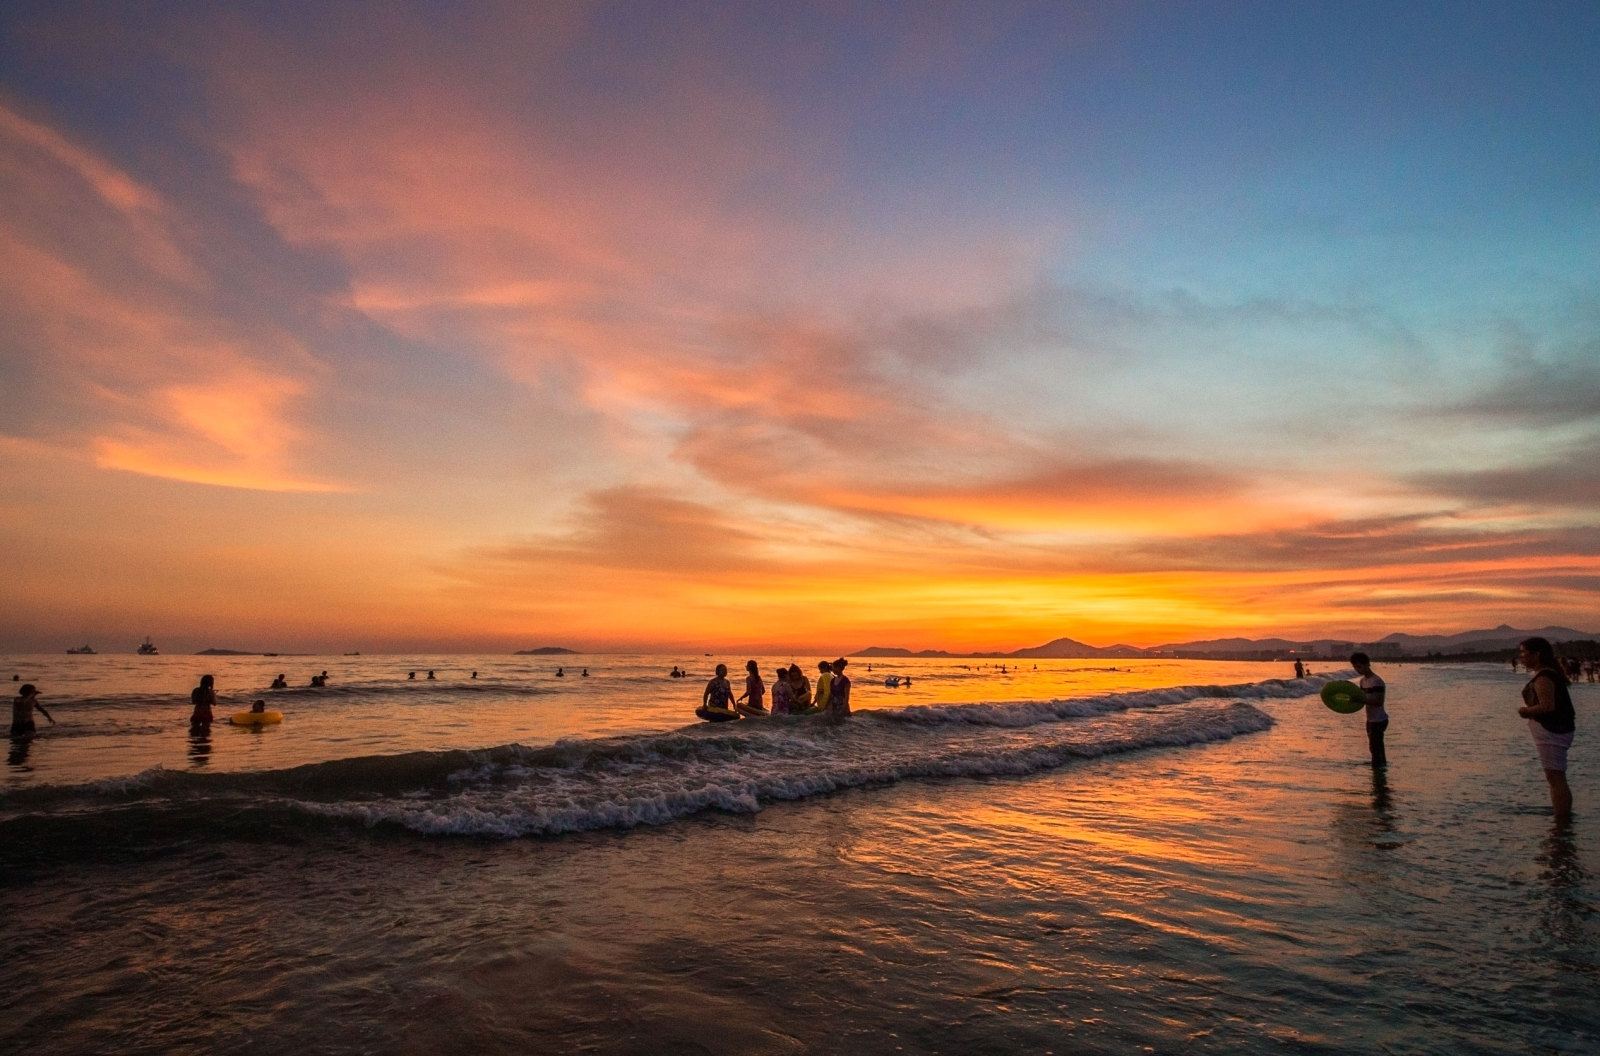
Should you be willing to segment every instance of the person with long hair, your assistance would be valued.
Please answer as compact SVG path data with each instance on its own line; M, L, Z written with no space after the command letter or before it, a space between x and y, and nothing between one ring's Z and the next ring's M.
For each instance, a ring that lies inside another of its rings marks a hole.
M190 718L190 732L207 732L214 721L213 707L217 704L217 696L214 689L214 675L206 674L200 679L200 683L191 693L192 712Z
M746 667L747 671L746 690L735 702L735 709L747 714L765 715L767 711L763 703L766 693L766 686L760 675L757 662L753 659L748 661Z
M1566 778L1567 755L1575 737L1575 714L1571 699L1568 680L1550 642L1541 637L1531 637L1520 644L1518 658L1532 676L1521 692L1523 703L1517 714L1527 719L1531 736L1549 786L1555 821L1563 825L1571 818L1572 794Z

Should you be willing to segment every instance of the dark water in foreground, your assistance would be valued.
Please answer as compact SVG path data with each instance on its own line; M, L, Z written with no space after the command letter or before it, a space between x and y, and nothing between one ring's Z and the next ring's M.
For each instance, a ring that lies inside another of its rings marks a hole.
M1594 1052L1600 1045L1599 791L1587 747L1596 689L1577 687L1580 733L1571 773L1580 816L1570 837L1552 836L1543 780L1514 709L1519 680L1493 667L1393 669L1389 778L1373 780L1358 723L1330 715L1303 686L1240 683L1231 695L1093 696L1055 707L1011 703L974 711L904 709L832 731L798 726L636 735L537 749L250 774L146 774L136 782L61 790L27 783L0 799L5 924L0 1051L262 1052ZM629 806L598 829L586 823L621 801Z

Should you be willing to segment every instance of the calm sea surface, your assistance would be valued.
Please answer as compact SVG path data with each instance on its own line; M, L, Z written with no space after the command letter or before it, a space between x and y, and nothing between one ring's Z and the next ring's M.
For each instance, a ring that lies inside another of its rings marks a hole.
M0 781L1 1052L618 1052L657 1053L1600 1052L1600 870L1596 768L1588 749L1600 686L1575 686L1580 731L1571 774L1579 815L1569 835L1552 833L1545 787L1516 706L1521 679L1494 665L1391 667L1390 773L1373 777L1359 717L1334 716L1315 696L1325 676L1285 681L1283 664L1043 661L1001 673L981 661L853 661L855 718L839 727L804 719L685 725L715 659L665 656L156 658L0 657L0 674L38 683L59 725L10 750ZM261 696L286 719L260 732L219 725L207 739L187 735L188 689L211 671L229 712ZM266 690L279 670L297 687L327 668L328 689ZM914 676L911 688L882 685L889 674Z

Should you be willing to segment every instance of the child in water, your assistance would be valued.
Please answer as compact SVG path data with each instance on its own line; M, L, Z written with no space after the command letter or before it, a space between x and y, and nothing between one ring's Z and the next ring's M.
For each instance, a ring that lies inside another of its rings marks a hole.
M10 734L14 738L30 737L37 731L32 712L36 709L41 713L54 725L56 721L38 700L38 691L32 683L21 685L18 697L14 698Z

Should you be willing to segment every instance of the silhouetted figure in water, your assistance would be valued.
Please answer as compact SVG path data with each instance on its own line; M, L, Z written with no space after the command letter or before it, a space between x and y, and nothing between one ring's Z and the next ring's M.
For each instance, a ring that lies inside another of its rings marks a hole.
M564 677L564 667L558 667L555 677Z
M408 680L415 680L416 676L416 672L413 670L408 673Z
M681 678L685 677L685 674L678 666L674 665L669 677L676 678Z
M272 681L270 689L286 689L288 686L285 673L281 673Z
M478 672L474 669L471 673L470 678L472 680L477 680L478 676Z
M426 680L436 680L435 670L431 669L427 671Z
M850 701L851 681L844 671L849 661L843 658L837 658L831 665L832 672L828 708L828 715L835 720L841 720L850 715Z
M1358 684L1365 695L1365 707L1366 727L1372 766L1385 767L1387 762L1384 741L1384 735L1389 725L1389 718L1386 709L1386 682L1373 672L1369 655L1361 651L1351 654L1349 661L1359 676Z
M589 677L589 673L587 668L583 668L581 672L581 677Z
M1567 678L1550 642L1542 637L1526 639L1519 647L1519 660L1533 675L1521 691L1523 705L1517 713L1528 720L1528 726L1550 790L1553 812L1557 825L1565 825L1571 817L1572 795L1566 776L1567 754L1575 737L1575 715Z
M214 720L213 709L217 701L214 685L214 675L206 674L201 679L199 684L191 693L192 710L190 720L190 733L207 732Z
M1295 679L1303 679L1305 676L1305 667L1302 661L1297 658L1294 663Z
M265 701L261 699L257 699L252 704L250 711L253 714L262 714L266 711Z
M317 675L313 675L310 682L311 687L316 688L322 688L326 685L328 674L326 670Z
M20 687L19 695L13 701L10 734L11 738L25 738L33 736L37 729L33 714L35 708L41 713L54 725L56 721L38 700L38 691L32 683Z

